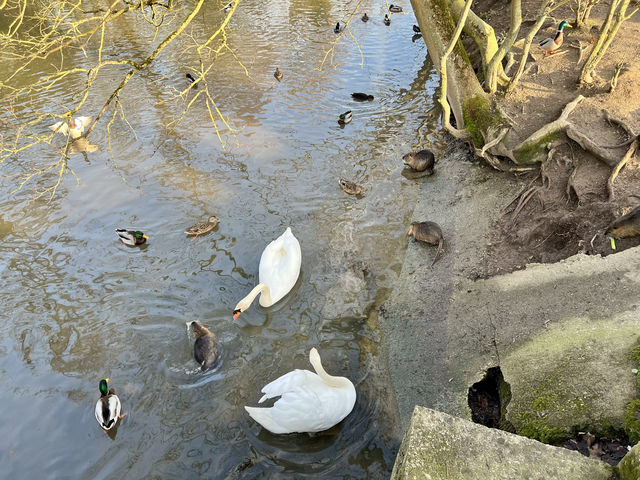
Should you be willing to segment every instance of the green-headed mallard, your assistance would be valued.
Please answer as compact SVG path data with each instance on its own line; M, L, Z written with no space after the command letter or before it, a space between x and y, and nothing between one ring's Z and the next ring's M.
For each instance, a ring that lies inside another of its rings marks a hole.
M389 11L395 13L399 13L403 11L402 7L400 6L395 5L391 4L389 7Z
M385 25L389 26L391 22L387 14L385 14L385 16L383 22Z
M430 176L433 172L435 161L434 154L430 150L424 149L417 152L412 152L405 154L402 158L406 165L407 165L414 170L420 172L425 172Z
M278 67L277 67L274 73L274 77L275 77L277 81L281 81L282 77L283 79L283 75L282 71L280 71Z
M547 38L540 42L539 45L545 52L545 57L555 53L558 48L560 48L563 43L563 28L567 27L571 28L572 26L567 22L563 20L560 24L557 31L555 38Z
M99 384L99 388L101 395L96 404L95 409L95 417L102 429L106 432L115 426L118 420L124 417L126 414L121 415L121 403L113 388L109 389L107 383L110 379L106 378L101 380Z
M80 137L84 131L87 126L92 122L92 117L83 116L72 118L68 121L60 121L48 127L56 133L60 133L64 135L71 136L72 139L76 139Z
M211 216L207 221L199 222L190 227L191 228L186 229L184 233L188 235L194 235L198 236L206 233L212 230L219 222L219 218L215 216Z
M431 265L432 267L434 265L443 250L443 246L444 240L442 231L439 225L434 222L427 221L425 222L412 222L409 230L407 234L414 237L414 239L423 242L433 245L438 245L438 250L434 259Z
M350 110L338 116L338 123L342 125L344 125L350 123L352 119L352 113Z
M361 19L363 22L367 22L369 19L369 18L366 12L362 15Z
M351 94L352 98L358 101L370 101L374 100L374 96L361 92L355 92Z
M128 246L134 246L144 244L148 238L143 232L126 229L115 229L116 232L122 243Z
M214 365L218 357L218 346L216 336L207 328L195 321L192 321L190 325L196 339L194 345L194 357L197 363L201 366L201 370L204 371L213 365Z
M338 183L344 192L351 195L361 195L364 190L362 186L350 181L340 178Z

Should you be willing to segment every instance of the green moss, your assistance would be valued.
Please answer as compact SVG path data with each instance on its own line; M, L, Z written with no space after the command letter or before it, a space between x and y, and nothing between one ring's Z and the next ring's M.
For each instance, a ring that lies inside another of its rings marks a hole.
M624 421L624 428L625 432L629 438L629 441L633 444L640 442L640 399L635 399L627 405Z
M475 146L479 148L484 145L484 140L483 133L487 132L492 128L498 128L502 123L502 118L500 114L492 108L488 98L483 95L476 94L464 100L462 107L465 129L472 135Z
M528 418L521 418L522 424L517 434L537 440L543 443L552 444L556 444L570 437L570 433L558 427L550 427L541 419L534 419L531 415L527 415Z
M640 453L638 444L631 449L631 450L620 462L615 468L620 480L637 480L640 476Z
M550 143L557 139L559 133L549 133L538 141L537 142L527 143L520 148L516 153L515 151L517 163L521 164L534 163L538 154L540 150Z

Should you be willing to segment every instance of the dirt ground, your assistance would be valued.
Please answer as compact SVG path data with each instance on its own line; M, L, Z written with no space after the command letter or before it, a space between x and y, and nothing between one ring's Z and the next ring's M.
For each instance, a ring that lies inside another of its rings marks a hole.
M640 244L640 236L615 240L615 250L603 233L612 221L640 204L640 181L640 160L638 154L627 163L614 181L614 198L610 201L606 182L614 169L566 137L554 150L542 167L527 173L506 175L509 180L522 185L522 196L515 198L494 228L483 277L512 271L523 267L528 263L551 263L578 253L609 255ZM580 32L567 28L564 44L556 54L546 57L537 45L542 39L554 36L558 24L564 19L574 24L573 2L553 12L554 17L547 20L534 40L528 65L532 65L513 94L498 100L502 109L513 121L515 130L524 138L558 117L565 106L580 94L587 98L569 115L569 121L599 146L616 146L632 138L625 130L605 119L604 111L623 119L636 135L640 131L640 11L623 24L608 51L596 70L598 77L592 86L580 87L577 82L581 68L599 34L599 28L607 14L609 2L605 0L592 11L590 28ZM500 0L489 0L475 5L474 11L495 28L498 37L508 29L509 5ZM523 38L534 23L540 1L523 0L523 22L519 38ZM614 93L609 93L609 82L619 61L626 62ZM607 149L620 160L629 148L628 144L622 147ZM514 47L516 64L511 70L516 70L522 49ZM636 7L630 6L628 14Z

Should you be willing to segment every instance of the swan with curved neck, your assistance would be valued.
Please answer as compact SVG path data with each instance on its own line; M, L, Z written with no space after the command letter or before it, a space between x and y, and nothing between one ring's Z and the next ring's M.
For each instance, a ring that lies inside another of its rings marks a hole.
M264 394L258 404L270 398L280 397L271 408L244 407L254 420L274 434L297 433L311 433L327 430L343 420L352 410L355 404L356 392L353 384L348 378L329 375L323 368L317 348L312 348L309 354L309 360L316 373L297 369L282 376L265 386L262 390Z
M243 312L248 309L256 297L260 295L259 304L264 307L269 307L281 300L293 287L298 279L301 263L301 253L300 244L289 227L282 235L267 245L262 254L259 266L259 283L241 300L237 304L233 312L234 321Z

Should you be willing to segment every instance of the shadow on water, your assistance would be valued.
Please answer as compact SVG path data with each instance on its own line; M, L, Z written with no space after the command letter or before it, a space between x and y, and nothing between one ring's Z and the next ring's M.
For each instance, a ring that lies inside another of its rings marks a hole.
M274 2L242 2L231 22L227 42L251 74L247 76L231 54L220 55L206 81L215 86L216 102L237 133L221 126L222 149L203 102L197 102L174 132L163 127L176 118L177 107L164 100L169 89L183 89L185 70L199 61L179 42L121 93L120 101L137 136L120 120L111 125L114 140L109 150L104 125L99 123L90 140L100 148L79 148L69 161L79 179L65 176L53 200L34 199L26 192L9 194L15 187L10 175L56 158L62 137L17 162L5 164L0 184L0 297L8 320L0 323L0 418L5 434L0 439L0 456L6 477L135 478L388 478L399 444L390 405L374 312L388 293L403 263L408 222L420 181L403 177L402 155L411 149L432 102L436 79L423 42L411 39L412 15L396 15L390 28L383 25L384 4L367 12L371 20L350 25L363 53L345 34L332 64L319 68L328 45L336 38L331 28L349 13L346 6L331 1ZM358 385L355 410L327 435L271 435L245 413L243 405L256 405L262 386L294 368L310 369L308 351L317 345L328 373L348 377ZM261 251L289 225L302 245L303 271L292 293L268 310L255 304L234 323L232 309L257 283ZM93 415L99 378L109 377L128 415L118 426L116 439L105 438ZM105 46L104 58L117 58L122 51L145 56L154 29L122 18L116 44ZM184 326L196 319L217 335L221 357L216 367L201 373L193 357L193 339ZM78 87L70 77L51 90L49 97L13 106L19 111L50 111L67 104ZM114 232L119 227L136 228L150 236L147 244L133 249L120 244ZM221 218L217 229L192 241L183 230L212 214ZM201 14L192 35L203 36L223 15L217 5ZM367 194L358 199L344 194L336 182L341 175L362 184ZM97 113L105 100L99 94L89 98L81 114ZM100 93L109 94L116 75L95 80ZM342 130L336 121L338 114L352 109L353 121ZM374 101L360 103L350 97L355 90L374 95ZM429 120L422 134L438 147L431 133L437 120ZM40 190L50 185L50 176L32 182ZM272 77L276 65L285 73L280 84ZM84 66L83 51L68 58ZM87 56L95 54L97 45L87 45ZM33 463L34 451L44 460Z

